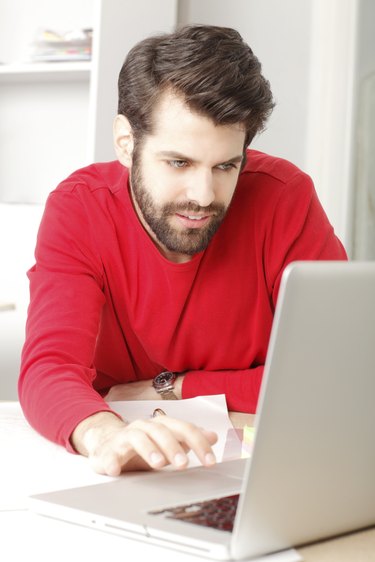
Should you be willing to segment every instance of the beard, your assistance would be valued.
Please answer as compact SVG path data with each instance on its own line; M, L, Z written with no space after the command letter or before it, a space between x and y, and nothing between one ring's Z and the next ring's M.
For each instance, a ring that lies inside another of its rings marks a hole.
M206 249L222 222L228 209L224 204L216 203L203 207L192 201L188 201L184 203L169 203L162 205L157 205L147 189L142 175L138 159L134 157L130 180L133 196L142 214L144 220L158 241L169 251L192 256ZM171 218L176 214L188 215L193 213L210 214L209 223L198 228L176 228L171 223Z

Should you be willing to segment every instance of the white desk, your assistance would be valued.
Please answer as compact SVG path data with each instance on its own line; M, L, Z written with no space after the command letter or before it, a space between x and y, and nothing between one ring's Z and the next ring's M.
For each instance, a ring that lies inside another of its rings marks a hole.
M89 562L149 560L156 562L198 562L200 558L113 535L39 516L27 511L27 496L33 493L72 486L107 481L108 477L94 474L85 458L67 453L64 449L48 442L33 431L22 417L17 403L0 402L0 518L2 559L8 562L22 562L30 558L43 562L89 561ZM298 551L306 562L375 562L375 529L369 531L352 535L303 548ZM245 418L239 416L232 418L236 426Z

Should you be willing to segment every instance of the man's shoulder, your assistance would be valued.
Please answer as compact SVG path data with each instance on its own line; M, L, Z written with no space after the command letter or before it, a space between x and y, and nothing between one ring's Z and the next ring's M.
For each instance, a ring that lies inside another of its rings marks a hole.
M258 176L263 175L265 179L273 180L284 184L292 181L297 176L309 178L305 173L293 163L283 158L270 155L263 152L252 149L247 149L247 161L240 175L245 179L248 176L253 174Z
M83 189L87 193L93 193L99 190L105 190L109 192L114 193L123 187L126 181L127 183L128 171L119 161L115 160L109 162L95 163L79 169L75 171L71 174L58 185L53 193L67 193Z
M240 175L236 192L236 200L241 208L247 209L249 206L254 209L262 209L263 213L268 209L271 213L280 201L289 202L293 205L306 205L314 195L315 189L311 178L299 168L288 160L253 150L247 150L247 162Z

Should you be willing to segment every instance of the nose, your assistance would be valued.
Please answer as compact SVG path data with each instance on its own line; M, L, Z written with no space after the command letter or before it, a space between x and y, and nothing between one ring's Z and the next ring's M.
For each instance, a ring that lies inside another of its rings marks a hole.
M189 182L186 188L186 196L188 200L196 203L202 207L207 207L215 200L214 181L212 170L199 170L189 178Z

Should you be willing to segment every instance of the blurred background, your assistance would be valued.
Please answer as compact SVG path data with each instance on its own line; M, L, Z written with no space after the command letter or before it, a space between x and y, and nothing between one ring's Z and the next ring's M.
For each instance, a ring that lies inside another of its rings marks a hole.
M264 74L270 82L277 105L265 131L252 143L253 147L290 160L312 176L320 199L330 220L352 259L361 260L375 259L375 2L368 0L204 0L57 0L0 0L0 400L17 399L16 387L28 299L27 269L32 266L36 234L46 198L59 182L76 169L95 161L113 160L115 156L112 144L112 124L117 104L117 76L127 52L137 41L152 33L172 30L178 23L205 23L234 27L239 31L261 61Z

